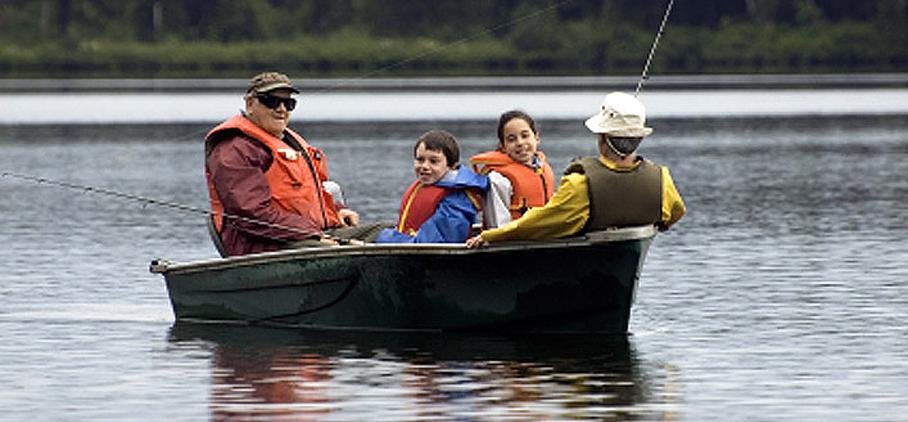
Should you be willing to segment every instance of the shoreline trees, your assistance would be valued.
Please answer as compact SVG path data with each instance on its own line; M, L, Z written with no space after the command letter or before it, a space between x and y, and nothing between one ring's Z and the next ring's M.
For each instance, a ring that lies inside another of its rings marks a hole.
M634 0L522 0L472 1L442 0L419 2L400 0L0 0L0 77L245 77L251 71L274 67L305 77L367 76L542 75L611 75L639 73L667 2L641 2ZM908 2L899 0L684 0L676 3L653 67L662 73L900 72L908 70Z

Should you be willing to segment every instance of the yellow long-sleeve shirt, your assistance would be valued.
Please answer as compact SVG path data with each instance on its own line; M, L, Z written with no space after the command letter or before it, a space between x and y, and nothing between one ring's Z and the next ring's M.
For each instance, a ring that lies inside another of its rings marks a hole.
M498 228L483 231L480 236L489 243L510 240L536 240L566 237L577 233L582 230L589 218L590 203L586 175L573 173L562 177L557 191L545 206L530 209L520 218ZM662 166L662 223L666 228L677 222L684 214L686 210L684 203L674 184L667 167ZM622 167L600 155L600 162L611 170L618 171L631 171L639 165L639 161L630 167Z

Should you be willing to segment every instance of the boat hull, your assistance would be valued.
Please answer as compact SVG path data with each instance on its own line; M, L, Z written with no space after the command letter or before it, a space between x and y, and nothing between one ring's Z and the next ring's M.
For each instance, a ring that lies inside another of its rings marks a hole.
M366 245L313 250L286 251L183 265L153 263L153 270L164 275L176 319L338 329L456 331L504 330L534 332L626 332L639 274L654 231L638 230L635 236L624 235L598 240L587 238L553 242L531 242L471 250L459 245Z

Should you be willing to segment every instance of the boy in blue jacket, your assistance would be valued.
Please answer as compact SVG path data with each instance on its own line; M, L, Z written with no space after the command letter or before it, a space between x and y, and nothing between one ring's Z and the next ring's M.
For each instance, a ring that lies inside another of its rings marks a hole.
M459 165L459 148L456 138L451 134L442 130L431 130L420 137L414 147L414 170L417 178L408 188L401 201L399 219L395 230L389 229L383 230L376 239L376 243L462 243L469 237L471 228L481 207L481 195L488 190L489 182L486 176L476 174L468 168Z

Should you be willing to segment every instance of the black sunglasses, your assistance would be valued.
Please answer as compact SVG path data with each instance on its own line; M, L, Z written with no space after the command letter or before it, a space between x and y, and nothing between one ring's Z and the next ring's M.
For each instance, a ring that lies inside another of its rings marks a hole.
M257 94L255 95L259 102L268 108L272 109L276 109L281 103L283 103L287 111L292 111L296 108L297 100L292 98L286 98L275 96L268 94Z

